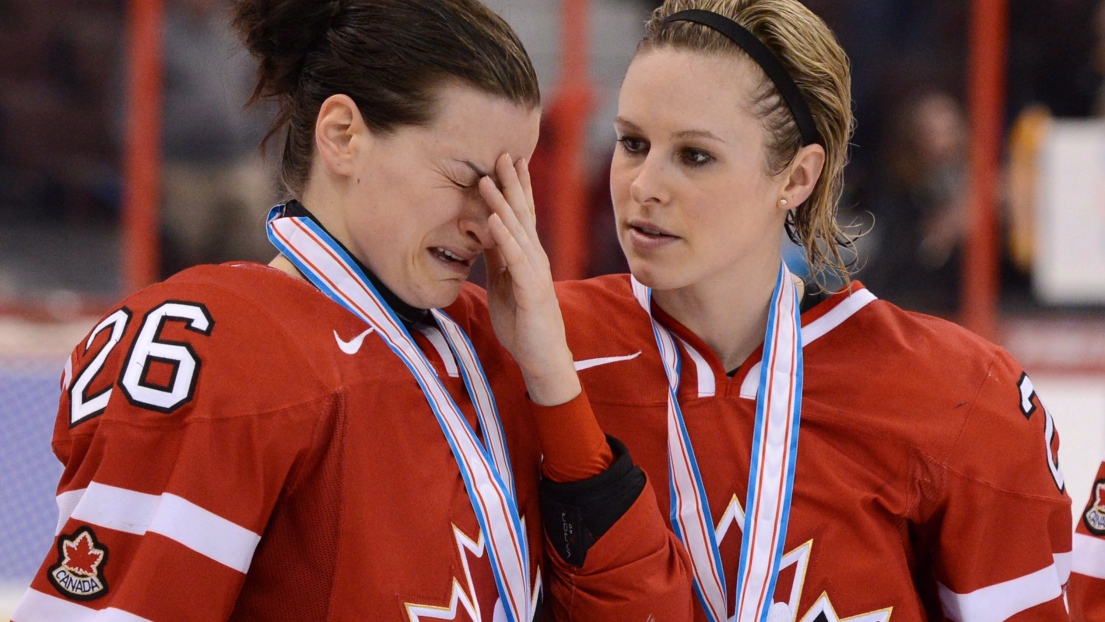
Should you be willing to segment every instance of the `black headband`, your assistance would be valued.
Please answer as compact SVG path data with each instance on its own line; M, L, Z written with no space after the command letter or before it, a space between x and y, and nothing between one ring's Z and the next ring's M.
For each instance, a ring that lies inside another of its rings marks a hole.
M764 71L774 84L792 113L805 145L822 143L810 110L798 87L782 65L765 44L749 31L738 23L722 15L704 10L693 9L677 12L667 17L662 24L678 21L687 21L707 26L727 37L744 50Z

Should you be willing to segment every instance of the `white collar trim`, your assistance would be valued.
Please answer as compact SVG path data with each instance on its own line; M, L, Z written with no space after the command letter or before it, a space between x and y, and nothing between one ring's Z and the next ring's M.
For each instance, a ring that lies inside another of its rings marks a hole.
M803 348L841 324L861 309L873 301L878 300L876 296L866 289L862 289L852 293L826 314L807 325L802 326L801 332ZM740 398L755 400L757 396L760 372L761 362L757 362L751 368L742 383L740 390Z

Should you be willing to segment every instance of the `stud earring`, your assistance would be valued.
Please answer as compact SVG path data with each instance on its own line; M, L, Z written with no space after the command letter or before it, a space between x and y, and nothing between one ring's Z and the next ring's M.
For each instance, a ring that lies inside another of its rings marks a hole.
M780 199L779 204L784 207L788 205L788 201L785 199Z

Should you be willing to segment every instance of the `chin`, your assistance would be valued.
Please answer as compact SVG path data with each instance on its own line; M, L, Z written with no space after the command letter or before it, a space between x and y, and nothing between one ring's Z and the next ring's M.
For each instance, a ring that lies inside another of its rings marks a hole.
M658 256L652 253L646 254L638 252L632 245L620 239L622 251L630 271L635 279L647 287L654 289L667 289L671 287L672 278L674 270L669 257Z
M457 300L461 292L463 281L436 283L412 292L410 298L403 296L403 300L419 308L428 309L439 309L450 305Z
M682 285L680 277L674 269L660 265L656 262L630 256L627 260L630 270L635 279L645 286L655 290L661 290L676 289Z

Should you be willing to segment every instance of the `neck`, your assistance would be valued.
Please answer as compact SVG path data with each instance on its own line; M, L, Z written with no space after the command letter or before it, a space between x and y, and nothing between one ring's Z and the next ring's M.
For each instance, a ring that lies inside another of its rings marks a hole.
M383 283L374 273L351 252L349 248L329 232L323 224L297 200L292 199L286 203L284 215L291 217L304 217L309 218L325 231L336 244L341 247L376 289L385 303L392 309L403 323L409 327L415 323L424 322L430 317L428 310L415 307L402 300ZM298 269L286 258L280 255L269 264L274 267L299 278L303 278Z
M737 369L764 341L770 305L779 266L775 262L769 269L765 268L736 277L730 274L716 276L683 288L668 290L654 290L653 295L659 307L705 342L719 358L726 371Z

